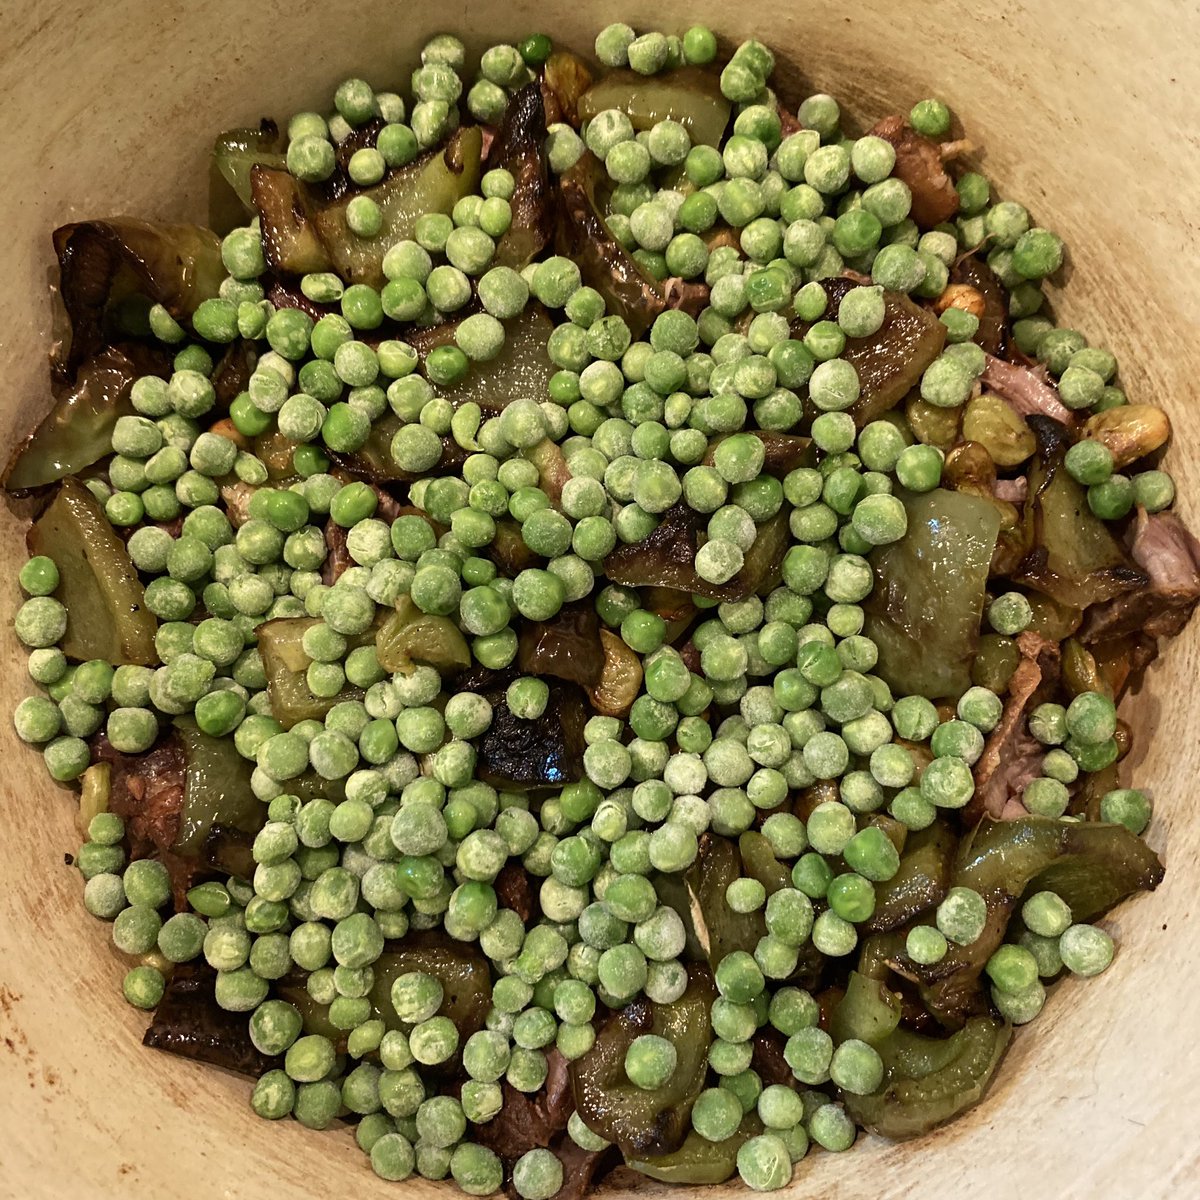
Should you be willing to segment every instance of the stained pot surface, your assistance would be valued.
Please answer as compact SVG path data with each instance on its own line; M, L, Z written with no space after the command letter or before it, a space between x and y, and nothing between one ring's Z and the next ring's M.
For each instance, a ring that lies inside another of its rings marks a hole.
M932 93L946 100L979 145L988 176L1068 240L1070 288L1057 312L1117 354L1130 398L1163 404L1176 425L1169 465L1180 484L1182 515L1200 527L1200 406L1194 401L1200 369L1200 232L1192 205L1200 190L1199 7L1166 0L1080 0L1070 5L863 0L855 5L665 1L653 7L656 26L672 31L702 20L731 37L760 36L794 64L790 91L829 90L865 123ZM7 0L0 56L0 151L6 287L0 290L0 373L6 446L48 406L50 230L67 221L126 212L161 219L203 219L210 139L220 129L327 103L338 80L352 73L401 90L422 40L444 29L463 35L477 48L539 28L583 50L601 25L618 18L639 25L636 5L489 2L406 5L162 4L67 0L52 6ZM63 860L78 847L72 794L53 783L0 716L0 1054L0 1197L294 1200L342 1186L362 1197L432 1194L438 1186L415 1180L401 1190L377 1180L346 1131L313 1134L290 1122L271 1125L251 1115L246 1080L140 1048L145 1019L120 1000L121 966L104 929L80 905L81 879ZM907 1146L866 1139L849 1157L813 1153L798 1168L791 1194L845 1200L908 1196L1145 1197L1200 1195L1200 1144L1192 1123L1200 1056L1200 950L1193 920L1200 886L1200 828L1193 815L1200 751L1200 621L1156 665L1129 711L1140 743L1134 777L1157 801L1150 839L1169 866L1162 888L1125 906L1106 923L1120 941L1116 963L1099 981L1060 983L1036 1024L1020 1032L985 1103L955 1125ZM23 525L0 508L0 608L11 627ZM31 688L14 637L0 637L0 695L5 715ZM621 1173L609 1191L663 1194L669 1189Z

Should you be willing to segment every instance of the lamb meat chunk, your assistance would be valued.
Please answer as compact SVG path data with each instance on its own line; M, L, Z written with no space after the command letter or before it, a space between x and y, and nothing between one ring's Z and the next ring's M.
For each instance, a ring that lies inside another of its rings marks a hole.
M950 220L959 210L959 198L953 181L946 172L938 143L918 133L902 115L892 115L878 122L870 133L889 142L897 152L893 174L907 184L912 194L911 217L921 228L929 229Z
M974 768L975 792L965 813L968 824L974 824L983 815L1007 819L1025 814L1024 805L1011 803L1038 774L1046 750L1027 731L1027 716L1057 679L1060 653L1058 644L1030 631L1017 636L1017 642L1022 658L1011 679L1000 722L988 736L983 752Z
M1183 629L1200 599L1200 543L1173 512L1150 514L1140 508L1131 549L1133 560L1150 576L1148 585L1089 608L1080 637L1087 645L1139 633L1154 639L1175 636Z
M1069 427L1075 426L1076 417L1061 401L1043 366L1030 367L1005 361L987 353L985 369L980 382L1010 404L1016 412L1023 416L1038 415L1049 417Z

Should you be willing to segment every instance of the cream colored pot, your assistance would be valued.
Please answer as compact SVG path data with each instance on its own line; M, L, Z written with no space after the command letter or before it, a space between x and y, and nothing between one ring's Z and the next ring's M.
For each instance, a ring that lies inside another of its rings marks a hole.
M699 19L733 36L763 37L796 66L795 89L830 90L866 123L932 92L948 101L984 154L988 175L1069 241L1071 286L1058 311L1118 355L1130 397L1163 404L1176 425L1169 463L1181 485L1183 514L1199 527L1200 226L1197 222L1200 10L1179 0L1080 0L1059 4L858 0L856 4L666 0L651 6L559 3L279 3L4 0L0 7L0 230L5 287L0 288L0 392L6 445L48 405L50 230L68 220L122 213L203 220L209 142L220 129L327 103L336 81L355 73L383 86L403 85L422 39L446 28L480 46L539 28L586 50L597 27L619 17L676 31ZM346 1131L312 1134L289 1122L271 1126L250 1114L246 1080L141 1048L145 1020L119 998L122 969L104 928L82 910L80 876L63 861L77 846L74 794L49 782L35 754L16 743L7 713L30 689L22 656L6 628L0 655L0 1197L296 1200L318 1195L398 1196L403 1188L377 1181ZM1140 741L1135 779L1153 792L1157 811L1150 839L1169 865L1164 886L1122 908L1107 924L1120 940L1116 963L1099 981L1061 983L1035 1025L1020 1031L987 1100L962 1122L900 1147L869 1139L848 1155L813 1154L798 1167L792 1194L842 1200L893 1197L1184 1197L1200 1195L1200 1142L1195 1125L1200 1073L1200 955L1196 936L1200 865L1197 777L1200 773L1200 621L1152 671L1147 688L1129 705ZM0 605L10 626L23 550L21 521L0 509ZM432 1194L433 1185L411 1182L406 1194Z

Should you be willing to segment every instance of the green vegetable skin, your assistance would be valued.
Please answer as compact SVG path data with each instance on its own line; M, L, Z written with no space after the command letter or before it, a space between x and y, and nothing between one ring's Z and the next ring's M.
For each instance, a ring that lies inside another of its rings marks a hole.
M477 191L480 176L482 136L478 125L458 130L446 147L394 172L376 187L363 192L380 206L383 221L380 233L372 238L358 238L346 226L345 211L348 200L324 202L286 171L255 164L250 171L254 206L262 218L264 252L270 266L297 274L335 269L346 283L367 283L379 288L383 282L382 261L385 251L398 240L411 237L417 219L428 213L450 213L458 200Z
M216 296L224 275L219 238L210 230L197 225L162 224L126 217L66 225L55 230L54 242L60 265L61 295L71 323L71 337L64 351L56 356L55 367L60 375L71 380L80 366L107 344L104 320L109 302L139 294L164 307L176 321L190 316L204 300Z
M682 1145L671 1153L660 1155L625 1154L626 1165L644 1175L661 1182L673 1184L701 1185L722 1183L732 1177L736 1170L737 1153L745 1142L763 1131L762 1122L752 1113L744 1118L737 1131L730 1137L715 1143L707 1140L694 1131L689 1132Z
M662 903L675 909L683 920L687 934L687 952L694 959L708 963L713 970L726 955L736 950L752 952L766 932L765 922L761 912L738 914L728 907L725 896L729 884L742 876L740 856L729 839L714 837L703 854L692 867L681 875L659 875L655 882L656 890Z
M293 618L278 618L265 622L258 627L258 646L266 673L272 714L286 730L300 720L321 719L336 703L363 695L360 688L347 687L333 697L318 697L309 689L305 673L312 661L303 649L302 642L306 630L322 623L316 618L297 617ZM374 630L347 640L351 648L369 643L374 638Z
M945 345L946 327L931 313L902 293L884 290L884 320L878 330L869 336L848 338L841 357L855 367L860 383L860 397L849 411L859 429L878 419L901 402L918 383L924 370L938 357ZM836 315L841 300L855 285L851 279L837 278L822 281L822 285L828 297L827 316ZM793 323L793 337L802 338L812 325L797 319Z
M286 165L278 130L269 122L258 128L233 129L220 134L215 140L212 152L210 178L210 220L214 218L214 227L219 229L222 224L232 227L244 221L246 213L253 213L251 174L253 166L261 164L265 169L282 170Z
M871 932L887 932L906 924L920 914L932 910L944 897L948 888L957 838L944 821L937 821L927 829L908 835L897 872L890 880L875 884L876 896L875 912L864 927Z
M179 830L171 849L183 858L194 859L200 856L207 838L215 826L236 830L248 835L256 833L265 821L265 808L250 789L251 763L240 755L230 738L213 738L201 732L191 718L178 718L172 723L183 744L186 767L184 802L181 810Z
M377 655L381 666L391 672L410 672L416 662L428 663L446 674L469 667L471 663L470 650L465 638L453 621L446 617L432 616L421 612L409 596L405 595L397 602L396 611L385 619L376 636Z
M965 946L952 945L945 957L929 967L903 962L903 970L920 981L922 998L930 1012L952 1028L960 1025L978 997L980 975L988 959L1002 941L1010 918L1024 894L1060 888L1076 922L1088 921L1138 890L1153 890L1165 872L1155 852L1122 825L1065 823L1051 819L1030 816L1010 821L994 821L985 817L960 847L951 886L972 888L985 898L988 914L985 929L977 941Z
M988 1017L974 1017L948 1039L929 1038L898 1029L877 1046L885 1065L885 1081L881 1091L863 1097L844 1092L843 1100L850 1115L869 1130L890 1139L901 1140L921 1135L979 1102L1011 1038L1011 1026Z
M685 125L694 143L718 147L729 120L731 105L721 93L717 73L697 67L684 67L659 76L648 78L633 71L620 69L612 71L586 91L579 100L578 111L581 119L589 120L602 110L617 109L627 113L635 130L648 130L661 121L669 119Z
M487 962L477 949L431 935L415 935L411 942L390 943L373 966L375 981L369 994L373 1018L381 1019L389 1029L412 1029L399 1019L391 1000L391 986L399 976L411 972L422 972L438 980L444 990L444 999L436 1014L451 1018L459 1033L460 1046L483 1025L492 1000L492 984ZM280 987L280 996L296 1006L302 1014L306 1032L322 1034L338 1044L346 1033L329 1023L328 1006L314 1002L304 985L285 981Z
M959 696L971 684L970 667L977 645L990 563L1000 525L999 510L990 501L937 488L929 493L904 498L909 527L903 539L874 553L872 562L876 575L876 588L865 606L868 614L864 632L877 644L880 654L878 672L898 694L916 693L934 699Z
M459 384L439 389L439 394L456 408L475 402L487 414L499 412L514 398L544 394L555 369L545 350L554 326L541 306L529 305L520 315L505 322L505 342L499 353L486 364L486 369L470 371ZM372 423L368 438L357 451L342 457L377 482L412 479L412 474L397 467L391 452L392 439L403 423L393 412L389 411ZM424 358L436 346L453 344L455 322L414 334L412 341ZM443 461L448 469L454 464Z
M1029 472L1029 494L1032 500L1026 507L1027 536L1033 548L1014 574L1014 578L1044 592L1061 605L1081 609L1144 585L1147 579L1130 561L1108 528L1088 507L1086 490L1071 477L1063 465L1067 443L1061 425L1037 416L1028 419L1039 441L1039 452Z
M594 1048L571 1065L571 1076L576 1106L582 1118L592 1131L618 1144L625 1154L668 1153L678 1149L685 1141L692 1104L704 1085L708 1056L709 1009L716 993L707 969L692 966L686 993L673 1004L657 1005L643 999L636 1000L611 1019L598 1034ZM671 1040L679 1054L676 1069L670 1081L663 1088L647 1093L626 1080L624 1069L625 1053L635 1036L650 1032Z
M61 579L57 595L68 609L67 632L60 646L67 657L78 661L101 659L115 665L153 665L159 662L155 644L157 621L145 607L143 587L125 548L93 496L77 479L69 478L63 481L53 502L29 530L26 541L30 554L51 556L58 567Z
M140 347L107 347L80 367L75 380L12 457L2 481L4 488L15 492L42 486L80 472L111 452L112 431L120 417L134 412L130 399L131 386L139 376L155 371Z

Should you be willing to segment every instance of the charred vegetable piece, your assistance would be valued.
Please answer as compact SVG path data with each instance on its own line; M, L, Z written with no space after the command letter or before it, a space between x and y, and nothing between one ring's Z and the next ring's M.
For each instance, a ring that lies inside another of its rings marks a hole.
M221 258L219 237L210 230L196 225L152 223L124 216L107 220L65 225L54 231L54 245L59 260L60 290L72 330L68 345L55 357L55 370L62 378L73 379L79 366L99 352L107 342L106 319L109 304L139 294L165 307L178 321L190 316L202 301L216 296L225 273Z
M703 1087L707 1073L709 1010L716 993L709 972L701 967L689 968L689 984L681 999L671 1004L653 1004L640 996L613 1017L599 1032L592 1050L571 1064L571 1075L577 1110L589 1129L617 1144L626 1155L666 1154L679 1149L686 1139L692 1105ZM625 1054L635 1037L649 1033L668 1039L675 1046L678 1056L677 1067L667 1085L652 1091L639 1088L625 1077Z
M719 599L733 599L732 585L712 585L698 576L694 564L701 518L682 501L667 511L654 531L640 542L617 547L604 559L604 574L613 582L633 586L660 586Z
M844 1092L843 1099L848 1112L867 1129L889 1139L900 1140L918 1136L975 1105L982 1097L1011 1038L1011 1027L990 1017L982 1016L970 1019L962 1029L947 1039L937 1039L898 1029L877 1047L885 1063L885 1080L880 1091L863 1097Z
M1088 417L1083 429L1084 436L1097 440L1112 452L1114 469L1119 470L1162 448L1171 437L1171 425L1167 413L1153 404L1124 404Z
M470 647L455 623L448 618L423 613L407 594L397 600L396 611L385 619L375 638L379 663L387 672L411 673L415 661L436 667L442 674L451 674L471 666Z
M543 397L555 368L548 357L547 346L555 325L541 305L531 304L517 317L505 322L505 343L498 355L480 368L469 371L463 381L440 392L455 408L472 401L489 413L499 413L513 399L523 397Z
M970 685L970 667L977 646L988 573L1000 525L999 511L989 500L936 488L931 492L905 498L909 529L903 539L873 554L876 588L866 605L868 616L865 631L876 643L880 652L878 672L897 692L920 694L932 699L958 695Z
M389 943L382 956L373 964L375 980L370 996L375 1014L391 1027L402 1026L391 1001L392 983L403 973L418 971L431 975L443 985L444 997L439 1013L450 1018L458 1029L461 1042L482 1027L491 1004L491 978L487 961L477 947L431 933L411 935L406 941Z
M541 87L547 125L564 122L576 127L579 123L578 103L581 97L592 85L593 76L586 62L572 51L556 50L550 55L542 70Z
M493 706L493 721L477 744L479 777L496 786L520 789L559 788L582 777L583 727L589 715L580 689L570 684L554 681L550 683L550 697L543 716L532 720L518 718L509 711L505 693L513 673L489 674L486 679L477 681L469 675L459 682L460 689L480 692Z
M373 1017L382 1020L388 1028L411 1030L411 1026L400 1021L391 1000L392 983L401 975L410 972L420 972L433 976L443 985L444 998L438 1013L450 1018L458 1029L461 1043L483 1026L491 1003L491 978L486 961L476 948L429 931L411 934L403 941L387 942L384 952L373 964L374 983L369 994ZM345 1033L330 1022L328 1005L314 1002L303 983L289 978L281 982L278 989L281 997L295 1005L303 1017L305 1032L325 1035L337 1045L344 1044ZM398 874L404 869L401 862L391 865Z
M250 788L251 762L242 756L229 738L215 738L201 732L192 719L180 717L172 723L184 750L185 782L178 832L171 847L173 853L188 859L199 859L211 830L219 827L228 831L236 830L247 835L255 834L265 822L266 809Z
M520 524L509 518L503 518L496 521L496 532L492 542L484 549L484 553L493 561L504 575L514 578L521 570L537 565L541 560L526 544L521 534Z
M410 237L417 218L429 212L449 213L458 200L476 190L480 178L482 137L478 125L458 129L443 150L432 151L408 166L393 171L381 184L361 192L378 203L384 220L379 235L363 239L350 232L345 213L350 195L331 202L295 179L290 173L255 164L251 170L252 197L262 225L264 251L268 264L276 270L297 274L334 269L348 283L367 283L377 287L383 285L382 258L387 249L398 240Z
M137 858L158 855L168 862L172 847L179 833L187 775L187 767L182 739L170 732L143 755L127 755L115 750L103 734L95 739L92 752L95 762L109 765L107 809L124 819L131 856Z
M495 263L519 270L531 262L549 241L553 232L553 208L548 169L544 153L546 137L546 116L539 84L531 81L512 98L487 158L486 169L505 168L514 176L515 190L511 201L512 224L496 245Z
M781 511L758 528L755 542L747 553L742 570L728 583L714 584L697 575L694 563L702 517L682 502L667 511L654 531L640 542L619 546L604 559L604 572L611 581L631 586L663 587L720 600L738 600L760 591L769 590L777 584L789 538L786 512Z
M643 669L640 657L617 634L601 628L599 635L604 657L601 675L596 684L587 689L590 702L595 711L602 715L623 717L627 715L640 690L643 677Z
M159 658L155 647L156 619L145 607L143 586L124 546L94 496L73 476L63 481L53 502L30 528L26 538L29 554L52 557L61 575L58 596L68 611L68 625L60 647L69 658L79 661L102 659L114 665L156 665Z
M354 453L338 453L331 456L350 474L377 484L393 482L411 482L420 476L396 466L391 453L392 442L403 421L389 410L373 423L366 441ZM421 474L429 477L457 474L467 458L467 451L460 447L450 434L441 437L442 451L439 461L429 470Z
M782 561L790 543L790 536L787 511L781 511L757 527L755 540L746 554L743 568L731 582L735 589L734 599L743 599L752 594L765 594L777 587L782 575Z
M518 652L518 665L523 673L542 676L552 676L588 688L596 687L604 674L605 652L600 636L599 618L593 605L582 602L565 607L554 618L545 622L526 622L521 631Z
M267 688L273 716L287 729L300 720L321 719L338 702L362 694L359 690L347 688L334 697L317 697L308 686L305 674L312 660L303 650L302 639L308 628L320 623L317 618L296 617L292 618L278 618L262 623L258 628L258 645L267 677ZM363 645L375 634L372 630L370 635L356 642Z
M1031 548L1014 573L1014 579L1048 595L1064 606L1081 609L1144 586L1149 578L1135 567L1103 521L1090 511L1085 489L1070 477L1063 464L1070 441L1064 427L1051 419L1033 415L1027 419L1038 440L1038 453L1029 470L1029 501L1025 510Z
M460 383L439 391L455 408L474 402L488 413L499 413L513 398L543 396L555 369L548 356L547 347L553 324L543 308L531 304L517 317L505 322L505 343L497 356L480 369L470 370ZM373 423L367 439L357 451L333 456L351 473L376 483L410 482L417 476L398 467L391 454L392 441L403 422L389 410ZM423 361L430 351L440 346L453 343L457 320L411 334L408 339ZM458 474L469 452L448 434L442 437L442 454L437 464L423 475ZM291 469L289 449L287 469Z
M901 402L919 382L924 371L940 353L945 344L946 328L932 313L916 304L901 292L884 291L884 322L877 332L865 338L848 338L842 357L856 368L860 384L860 397L849 410L859 429L877 419ZM828 297L827 317L834 318L840 301L857 283L852 279L840 277L821 281ZM805 322L793 320L794 336L802 337L809 327Z
M685 125L694 144L719 146L729 121L731 105L722 94L718 74L698 66L687 66L649 78L631 70L619 69L611 71L582 95L577 108L581 119L590 120L603 110L616 109L627 113L636 132L648 130L661 121L669 119Z
M664 640L665 644L674 644L691 624L698 611L689 593L666 587L648 587L642 594L642 605L646 610L654 613L663 619L666 625Z
M604 176L603 167L590 152L585 152L576 164L561 176L559 182L561 210L556 232L556 249L558 253L574 259L580 267L583 283L595 288L605 300L609 314L622 317L636 340L642 335L666 306L660 285L644 273L611 233L595 200L595 191Z
M263 119L258 127L231 129L217 136L213 146L210 163L209 196L209 225L220 232L244 223L247 214L253 213L251 170L258 163L269 169L282 170L287 167L279 130L273 121Z
M1011 916L1024 893L1048 872L1051 885L1056 875L1068 882L1082 909L1076 920L1087 920L1138 890L1153 890L1163 877L1163 868L1153 850L1122 825L1092 824L1082 825L1030 816L1008 821L995 821L985 817L961 846L951 886L970 887L984 897L989 915L981 938L967 946L952 945L945 958L930 966L918 966L905 959L898 966L921 983L922 997L929 1011L947 1026L956 1027L981 1003L980 975L989 957L1002 942ZM1049 886L1039 882L1035 891Z
M261 1054L252 1043L245 1014L228 1011L218 1006L214 994L216 972L202 960L175 965L163 996L142 1039L145 1046L163 1050L181 1057L257 1077L278 1064L278 1060Z
M55 405L14 453L3 476L3 487L15 493L46 485L84 470L111 452L111 435L119 417L134 413L129 393L135 380L145 374L166 375L169 369L166 360L148 349L132 343L106 347L79 367L72 385L61 384Z
M955 836L945 822L939 820L926 829L910 835L900 860L899 870L890 880L876 884L876 909L863 928L871 932L887 932L905 925L919 915L933 909L944 897L948 889L956 843Z
M687 936L687 956L693 961L705 962L714 970L726 955L736 950L752 953L766 929L762 912L739 914L726 904L725 894L729 884L742 875L742 861L737 849L730 840L710 833L702 841L700 853L692 867L680 875L657 875L655 884L661 903L673 908L683 920Z
M763 1126L754 1112L746 1116L734 1134L718 1143L711 1142L692 1130L677 1150L663 1155L626 1155L626 1165L642 1174L658 1181L675 1185L704 1185L721 1183L731 1178L736 1170L737 1153L747 1140L763 1132Z
M773 431L759 430L748 430L763 443L765 457L762 472L780 479L798 467L811 465L810 456L811 439ZM711 439L703 463L711 466L715 460L716 447L726 438L722 435Z

